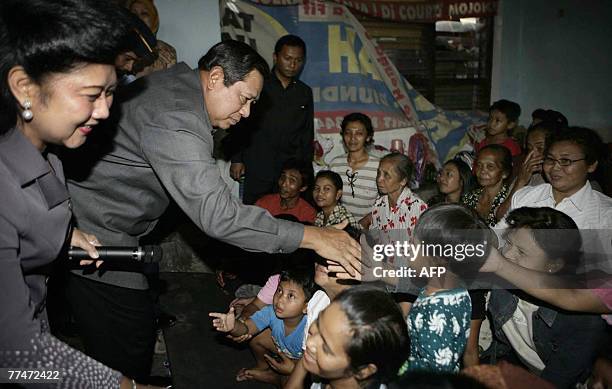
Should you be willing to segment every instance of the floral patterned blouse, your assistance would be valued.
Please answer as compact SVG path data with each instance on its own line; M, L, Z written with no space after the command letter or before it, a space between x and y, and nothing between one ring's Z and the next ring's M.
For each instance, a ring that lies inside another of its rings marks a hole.
M447 372L451 373L459 371L461 359L470 333L471 301L467 290L462 288L441 290L427 296L423 288L411 308L407 318L408 332L411 341L409 358L400 370L400 374L411 371Z
M422 200L407 187L405 187L400 195L395 206L390 207L387 195L379 197L375 202L372 211L372 223L369 230L379 230L381 234L381 244L393 243L396 241L406 241L410 239L413 230L420 216L428 207L426 203ZM394 257L388 257L387 259L390 263L394 263Z
M508 195L509 191L509 186L503 183L502 187L495 197L492 203L491 207L485 220L489 226L493 227L497 224L498 220L496 216L496 212L499 207L505 200ZM464 195L461 200L461 203L469 208L476 210L480 197L484 191L484 187L479 187Z

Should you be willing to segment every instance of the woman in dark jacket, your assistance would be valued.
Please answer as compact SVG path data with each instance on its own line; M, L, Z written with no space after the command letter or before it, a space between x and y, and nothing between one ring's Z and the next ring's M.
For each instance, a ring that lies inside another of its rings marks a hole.
M599 315L568 312L547 304L519 291L498 289L492 291L489 306L495 338L490 350L496 357L503 354L515 357L533 372L560 388L567 388L586 379L597 354L598 348L604 338L606 323ZM563 213L548 207L538 208L523 207L511 211L506 219L510 227L506 234L506 241L502 253L504 257L518 265L531 270L562 275L575 275L580 262L582 241L576 225L572 219Z
M3 0L0 4L0 180L0 305L0 367L24 371L39 370L33 377L54 379L53 387L72 388L133 388L136 384L131 380L64 344L49 333L45 306L47 271L66 243L85 249L92 257L97 257L95 236L71 228L71 208L61 163L51 150L54 145L76 148L85 142L87 136L100 121L108 117L116 80L114 60L123 47L128 29L126 21L117 7L108 2L89 0Z

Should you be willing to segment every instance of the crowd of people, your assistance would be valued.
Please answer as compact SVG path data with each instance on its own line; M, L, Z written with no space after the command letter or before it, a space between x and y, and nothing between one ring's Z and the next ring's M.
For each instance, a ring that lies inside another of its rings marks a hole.
M275 45L272 67L248 44L230 40L218 43L199 59L197 70L177 61L173 47L156 38L160 18L152 0L129 0L124 7L92 0L7 0L0 3L0 171L2 180L0 214L0 368L59 371L59 388L153 388L149 381L158 314L147 276L140 270L106 263L98 256L98 246L136 246L152 231L172 201L208 236L245 250L238 255L259 269L251 295L232 300L226 312L210 312L212 327L237 342L247 342L254 355L254 366L236 367L236 381L255 380L290 389L310 388L515 387L534 386L568 388L587 383L593 387L612 385L612 359L609 320L612 313L611 253L612 199L600 191L610 183L598 182L594 173L611 159L599 135L593 129L571 126L560 112L538 109L522 143L512 137L521 113L519 104L504 99L491 104L485 137L474 144L474 163L457 157L445 162L437 175L438 194L423 199L412 187L415 166L408 156L398 152L373 152L374 130L370 117L358 111L345 116L339 130L345 152L313 174L314 105L311 88L298 79L307 59L305 42L295 35L282 36ZM50 334L46 303L47 283L51 266L66 259L66 247L82 248L90 256L64 272L66 293L84 350L77 351ZM242 199L233 195L221 176L213 155L214 131L231 129L224 144L231 163L229 175L243 186ZM492 336L492 344L481 348L481 326L488 315ZM246 280L220 263L219 279ZM421 248L408 254L386 249L402 242Z

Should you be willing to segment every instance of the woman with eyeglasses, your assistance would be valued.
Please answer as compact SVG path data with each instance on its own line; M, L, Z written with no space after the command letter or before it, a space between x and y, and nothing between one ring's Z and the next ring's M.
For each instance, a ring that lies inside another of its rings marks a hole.
M572 217L579 229L599 229L612 228L612 198L594 190L588 180L588 176L596 170L605 152L604 144L598 134L594 131L586 128L576 127L571 127L554 135L544 155L542 169L548 182L537 186L528 186L519 190L513 195L510 210L524 206L539 207L550 207L561 211Z
M363 229L367 229L371 223L371 213L372 206L378 195L376 180L376 174L380 159L369 152L368 148L373 142L374 131L370 118L364 114L355 112L345 116L341 125L341 134L346 153L335 158L330 163L329 169L341 175L343 183L343 192L342 203L349 212L356 218Z

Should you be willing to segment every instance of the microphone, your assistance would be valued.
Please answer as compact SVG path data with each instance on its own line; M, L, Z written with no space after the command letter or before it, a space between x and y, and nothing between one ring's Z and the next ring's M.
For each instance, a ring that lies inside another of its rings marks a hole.
M95 259L107 262L116 263L129 260L145 264L148 263L158 263L162 259L163 253L161 246L148 245L146 246L130 247L108 246L102 246L96 247L99 254L99 258ZM70 247L68 251L68 256L69 260L92 260L92 259L85 250L75 247Z

